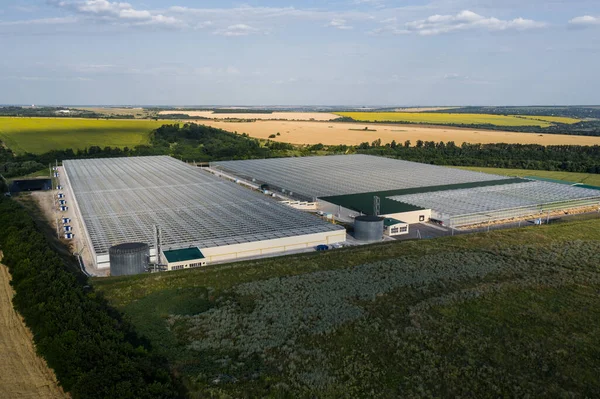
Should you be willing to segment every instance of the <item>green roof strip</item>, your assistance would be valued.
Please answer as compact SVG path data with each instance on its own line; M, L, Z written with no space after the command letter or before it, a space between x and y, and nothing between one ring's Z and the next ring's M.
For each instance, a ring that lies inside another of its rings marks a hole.
M525 176L526 179L533 180L548 182L553 183L568 185L574 185L578 183L561 180L549 178L540 177L536 176Z
M495 186L527 182L528 180L517 178L506 179L478 182L413 188L343 195L322 197L320 199L327 202L368 215L373 215L373 197L377 195L380 199L380 214L382 215L415 211L424 210L425 208L418 207L413 205L390 199L389 197L412 194L463 189L491 186Z
M406 223L397 219L391 218L385 218L384 221L384 225L385 227L389 227L398 224L406 224Z
M599 186L588 185L583 183L571 182L567 181L548 178L539 177L535 176L525 176L526 179L542 181L555 183L560 184L570 185L576 187L595 190L600 190Z
M163 251L163 253L169 263L174 263L183 262L200 259L204 259L205 257L200 250L196 247L191 247L193 248L189 248L174 250Z
M600 188L599 186L595 186L583 184L574 184L574 187L589 189L596 190L600 190Z

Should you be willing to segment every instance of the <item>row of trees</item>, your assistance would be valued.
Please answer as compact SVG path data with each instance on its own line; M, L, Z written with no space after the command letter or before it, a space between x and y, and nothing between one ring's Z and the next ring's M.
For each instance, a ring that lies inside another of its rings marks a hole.
M27 325L32 331L38 352L55 372L61 386L75 398L180 398L184 393L170 373L168 363L164 358L154 355L148 342L137 335L131 324L124 320L120 314L88 286L85 278L68 270L62 259L50 247L45 238L37 229L28 212L13 200L0 196L0 246L4 255L3 263L9 267L16 295L13 300L14 306L24 318Z
M600 146L576 146L568 145L546 146L530 144L472 144L464 143L459 146L452 142L417 141L414 145L409 141L402 143L393 142L383 145L379 139L371 143L364 142L358 146L358 151L362 153L395 157L407 160L442 165L473 166L538 170L556 170L572 172L600 173Z

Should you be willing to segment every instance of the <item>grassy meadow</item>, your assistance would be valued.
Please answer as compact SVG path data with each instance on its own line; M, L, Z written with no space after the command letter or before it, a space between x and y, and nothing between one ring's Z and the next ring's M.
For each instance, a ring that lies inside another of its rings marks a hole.
M553 117L521 116L482 114L437 113L381 112L341 112L336 114L342 116L351 118L357 121L370 122L394 122L444 124L453 124L478 125L489 124L497 126L529 126L550 127L554 122L567 123L576 123L580 121L572 118Z
M136 120L108 120L86 119L56 118L26 118L0 117L0 140L8 147L18 154L29 152L38 154L53 150L70 148L75 149L81 149L92 146L129 147L148 143L148 133L164 124L166 121Z
M507 176L519 176L517 177L531 176L568 182L577 183L581 183L594 186L600 186L600 174L581 173L558 171L532 170L524 169L510 169L496 168L474 167L455 167L461 169L468 170Z
M358 247L326 252L251 261L155 275L95 279L92 284L131 319L139 332L149 338L158 351L167 356L174 371L181 376L193 397L237 398L242 397L346 398L361 397L599 397L600 345L600 233L600 219L583 220L466 236Z

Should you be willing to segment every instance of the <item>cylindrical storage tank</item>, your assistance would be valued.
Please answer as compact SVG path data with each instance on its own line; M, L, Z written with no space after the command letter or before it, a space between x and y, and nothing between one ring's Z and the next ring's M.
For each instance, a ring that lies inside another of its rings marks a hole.
M149 246L144 243L127 243L114 246L109 249L110 273L113 276L132 275L144 273L147 270L150 256Z
M354 235L357 240L361 241L370 242L381 241L383 237L384 227L384 218L376 216L359 216L355 218L354 227Z

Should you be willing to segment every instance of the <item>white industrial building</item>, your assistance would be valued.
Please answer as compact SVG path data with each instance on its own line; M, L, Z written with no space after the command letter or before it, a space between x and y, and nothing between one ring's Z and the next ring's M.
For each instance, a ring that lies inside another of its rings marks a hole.
M81 222L86 243L96 267L100 269L109 268L109 248L115 245L132 242L149 243L151 260L156 261L155 227L159 227L162 233L160 238L163 260L173 268L187 267L264 255L301 250L323 244L332 244L345 241L346 233L343 227L326 222L313 215L291 208L269 197L224 180L200 169L166 156L148 157L92 159L63 161L64 176L73 198L70 203ZM179 255L170 252L195 248L202 254L202 258L177 261Z

